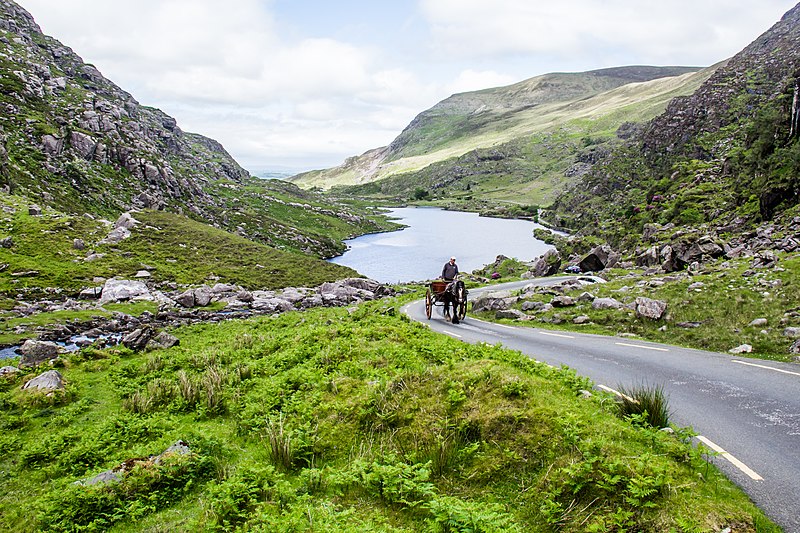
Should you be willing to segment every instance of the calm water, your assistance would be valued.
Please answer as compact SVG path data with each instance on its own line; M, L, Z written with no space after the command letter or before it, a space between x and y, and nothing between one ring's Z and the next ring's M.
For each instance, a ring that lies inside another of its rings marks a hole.
M480 217L475 213L446 211L436 208L398 208L391 210L392 216L408 227L400 231L369 235L346 241L350 249L341 256L334 258L331 262L351 267L363 275L384 283L420 281L436 278L451 255L456 255L460 272L469 272L493 262L499 254L525 261L532 260L547 251L550 246L534 238L532 231L540 225L527 221Z

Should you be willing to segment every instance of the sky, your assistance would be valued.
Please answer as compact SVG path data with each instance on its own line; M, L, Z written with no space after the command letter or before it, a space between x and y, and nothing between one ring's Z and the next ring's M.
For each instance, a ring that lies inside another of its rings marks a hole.
M777 22L796 0L431 0L41 0L15 0L32 14L44 33L58 39L144 105L156 107L177 119L180 128L219 140L233 157L254 175L269 170L297 171L336 166L347 158L390 143L416 115L455 93L502 86L551 72L578 72L625 65L657 65L708 66L736 54Z

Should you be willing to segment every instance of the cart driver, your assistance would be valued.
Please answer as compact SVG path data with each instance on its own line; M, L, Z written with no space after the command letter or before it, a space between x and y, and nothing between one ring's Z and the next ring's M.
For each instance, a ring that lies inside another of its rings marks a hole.
M459 273L458 267L456 263L456 259L453 255L448 262L444 266L442 270L441 277L444 281L450 282L454 281L457 277Z

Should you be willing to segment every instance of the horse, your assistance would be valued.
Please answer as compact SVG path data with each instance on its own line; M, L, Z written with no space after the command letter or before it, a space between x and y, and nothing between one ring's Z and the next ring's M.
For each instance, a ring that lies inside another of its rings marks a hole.
M444 302L444 316L450 319L450 305L452 304L453 308L453 312L451 320L453 324L458 324L466 315L467 292L464 282L459 279L450 283L442 294L442 298Z

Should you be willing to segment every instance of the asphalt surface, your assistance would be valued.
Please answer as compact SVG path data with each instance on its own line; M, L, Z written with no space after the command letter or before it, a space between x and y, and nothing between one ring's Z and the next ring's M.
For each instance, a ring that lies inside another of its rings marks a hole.
M592 379L596 385L617 389L645 384L662 386L668 395L672 422L678 426L691 426L706 446L724 451L712 460L726 475L743 489L759 507L788 533L800 533L800 386L800 365L775 362L657 344L626 337L610 337L488 323L468 316L461 324L454 325L442 317L442 307L435 306L430 321L425 314L424 301L415 301L403 308L410 318L427 324L434 330L469 343L484 342L518 350L535 359L556 366L565 365ZM518 288L531 283L546 285L561 283L566 277L518 282L470 290L470 300L481 292Z

